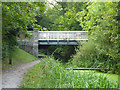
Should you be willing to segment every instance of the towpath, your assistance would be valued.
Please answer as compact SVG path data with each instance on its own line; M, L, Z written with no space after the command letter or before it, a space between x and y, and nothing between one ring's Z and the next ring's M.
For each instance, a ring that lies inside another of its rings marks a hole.
M40 63L40 60L38 60L31 62L27 63L14 66L9 69L3 70L2 73L2 88L19 88L20 85L25 73L27 73L29 69L35 65L35 64Z

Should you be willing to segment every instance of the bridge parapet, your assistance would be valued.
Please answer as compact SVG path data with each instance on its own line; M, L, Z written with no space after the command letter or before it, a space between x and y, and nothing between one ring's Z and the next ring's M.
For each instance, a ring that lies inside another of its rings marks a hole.
M38 31L39 33L39 38L38 36L39 40L80 40L78 41L83 40L88 40L88 31Z

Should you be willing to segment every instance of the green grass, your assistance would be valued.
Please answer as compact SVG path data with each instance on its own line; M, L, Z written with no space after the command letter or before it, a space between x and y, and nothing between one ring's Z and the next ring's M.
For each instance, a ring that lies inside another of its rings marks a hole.
M110 80L114 80L112 81L118 82L118 75L116 74L111 74L99 72L94 72L99 75L100 75L100 74L105 76Z
M118 74L106 73L93 70L78 70L78 72L92 72L96 74L97 75L102 75L106 77L108 77L106 78L112 81L118 82L118 77L119 75ZM69 68L84 68L82 67L78 67L77 65L73 65L73 63L71 66L70 62L64 65L66 66L64 67Z
M86 73L91 72L97 75L101 75L107 78L108 80L113 81L118 83L118 75L116 74L112 74L104 73L96 71L88 70L77 70L75 71L79 73L83 73L88 72Z
M6 69L12 66L25 63L30 62L31 62L37 59L38 58L34 56L21 49L17 48L16 48L15 52L13 54L12 61L12 65L9 64L9 61L7 56L2 62L2 69Z
M118 83L110 80L106 77L101 74L102 75L99 75L93 72L87 71L89 72L82 72L70 70L65 70L65 68L59 61L55 61L53 58L47 57L45 58L41 61L42 62L36 65L26 74L25 74L24 78L20 87L23 88L118 88Z

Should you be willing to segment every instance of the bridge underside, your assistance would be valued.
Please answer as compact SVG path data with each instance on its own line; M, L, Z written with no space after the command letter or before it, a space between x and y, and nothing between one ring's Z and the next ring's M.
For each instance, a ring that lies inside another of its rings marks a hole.
M80 42L78 42L75 40L38 40L38 44L41 45L80 45Z

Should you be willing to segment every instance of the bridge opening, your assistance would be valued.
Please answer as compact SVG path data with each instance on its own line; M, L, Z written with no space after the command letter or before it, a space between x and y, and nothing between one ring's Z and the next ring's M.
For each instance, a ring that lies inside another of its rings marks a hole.
M68 61L71 57L73 55L77 52L75 50L77 47L77 45L39 45L38 47L38 51L39 55L44 54L50 56L48 55L52 55L56 60L59 60L63 62L68 62Z

